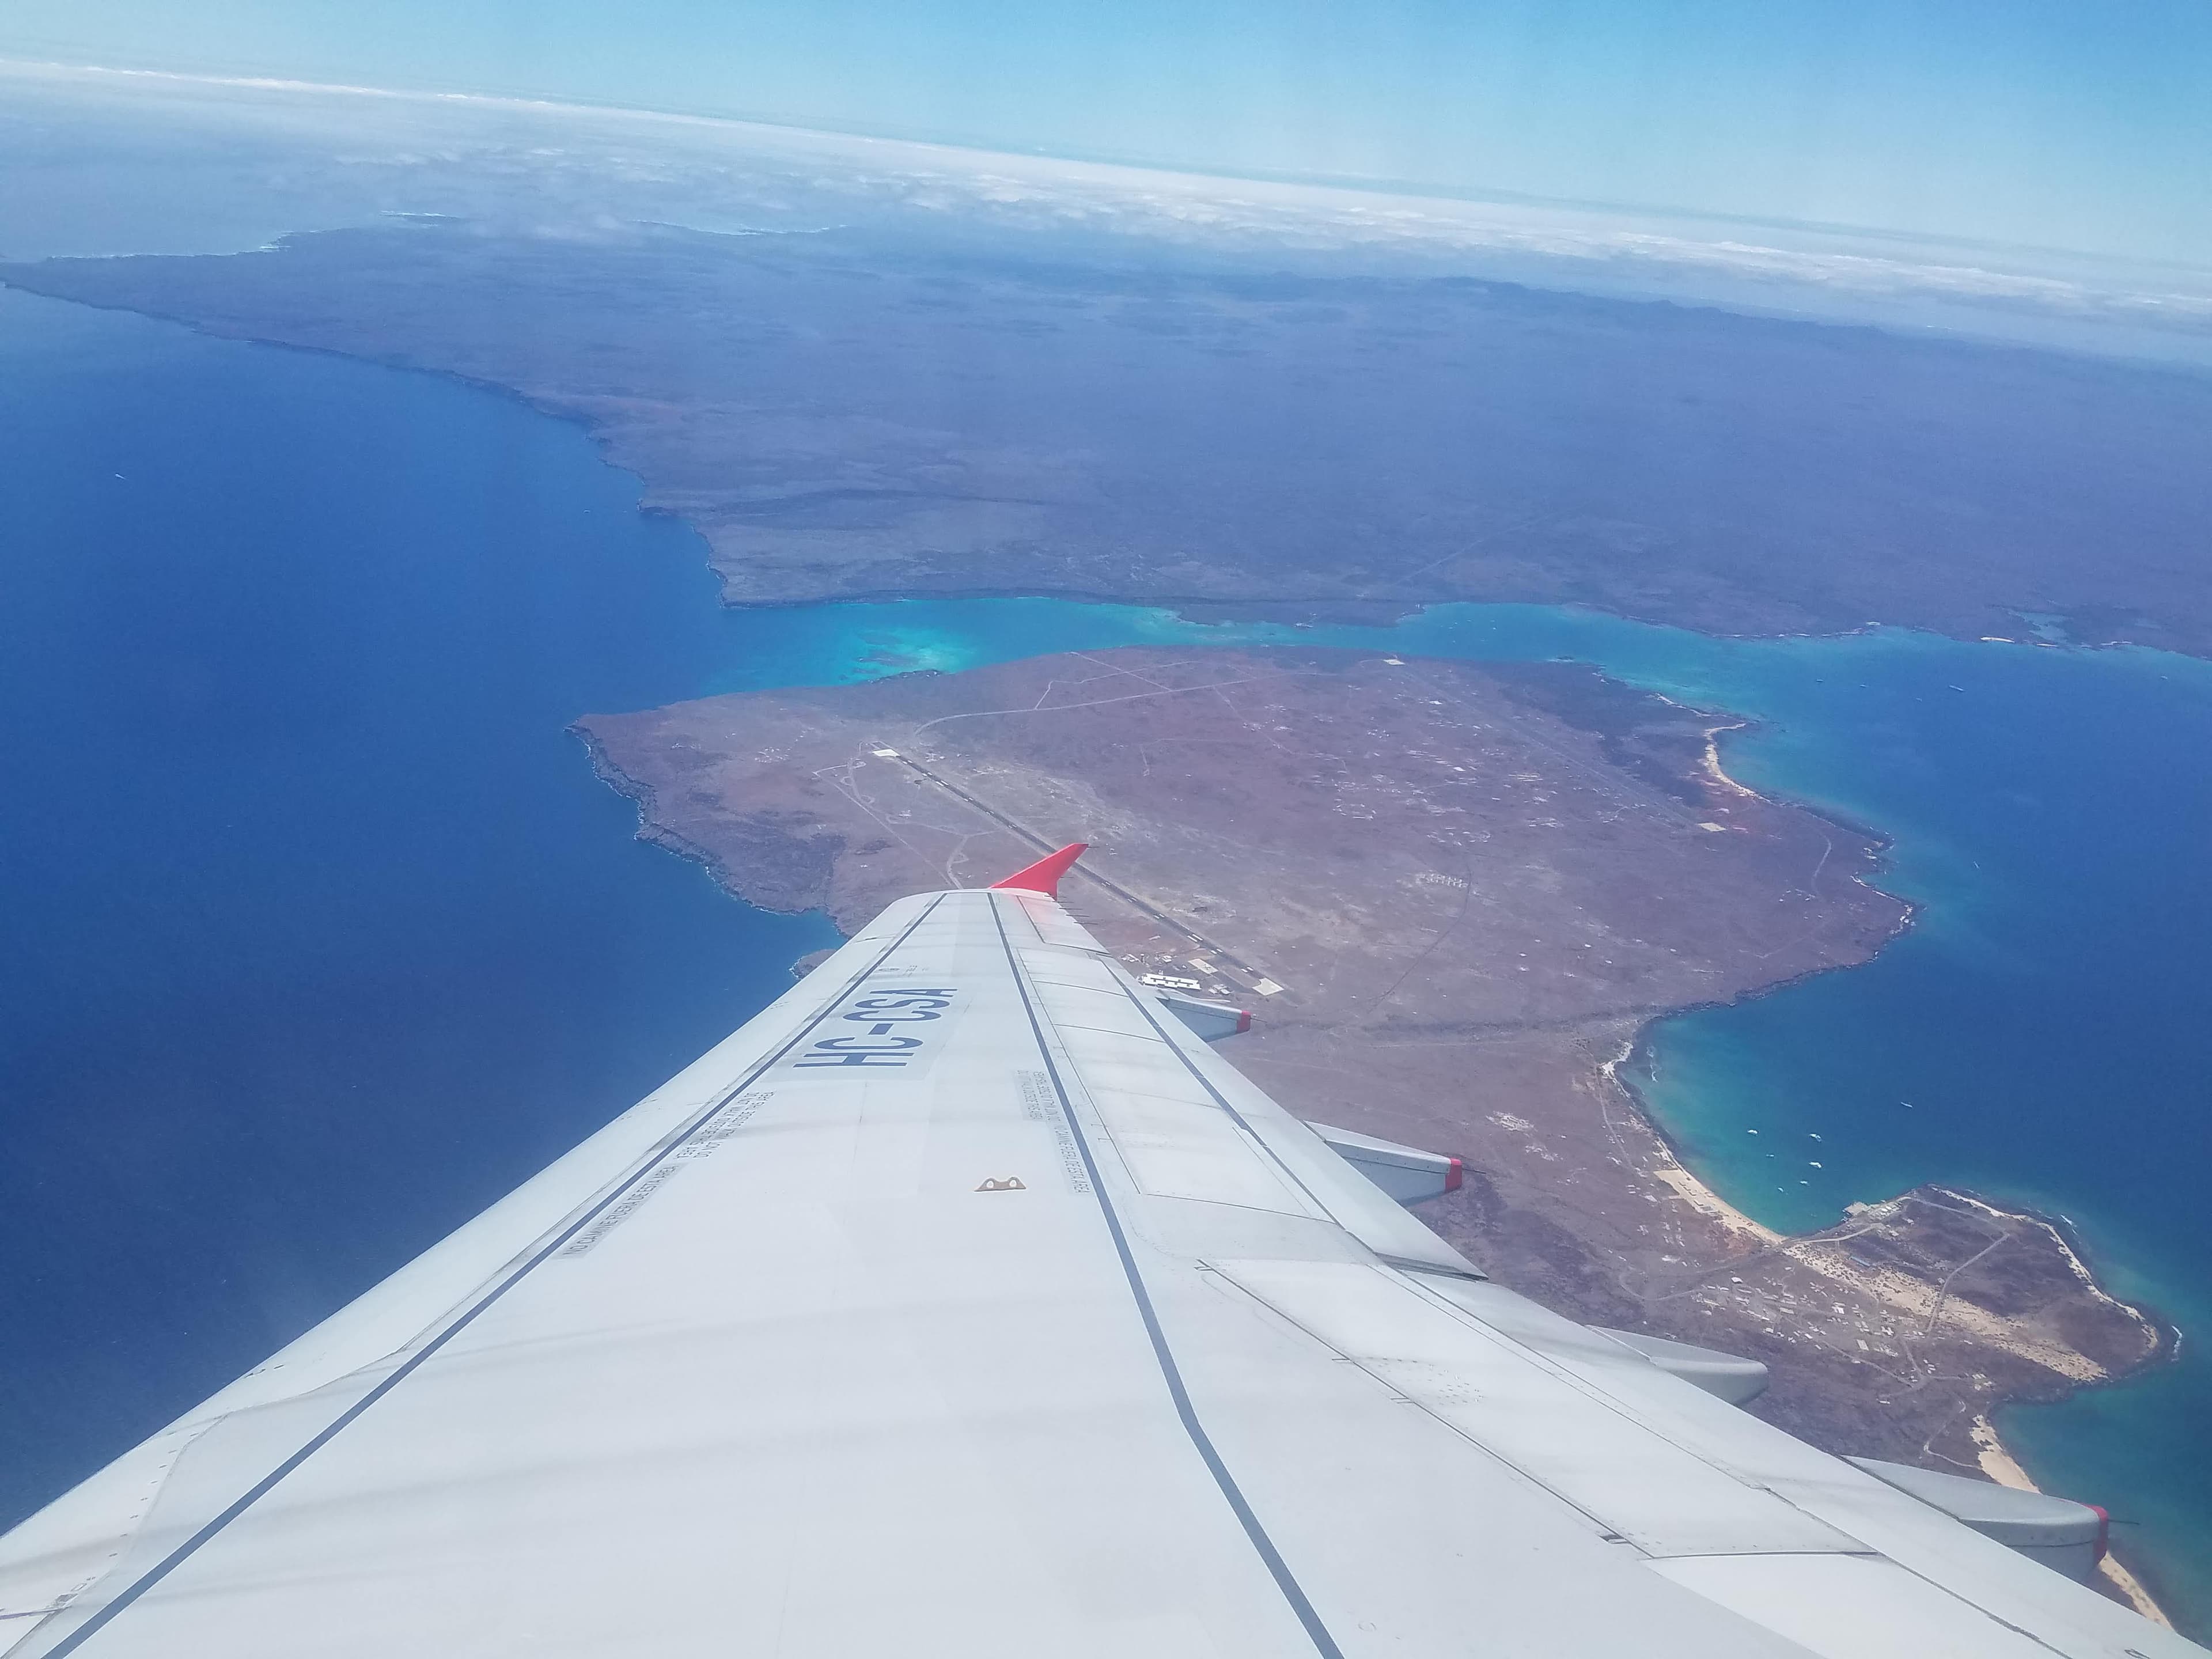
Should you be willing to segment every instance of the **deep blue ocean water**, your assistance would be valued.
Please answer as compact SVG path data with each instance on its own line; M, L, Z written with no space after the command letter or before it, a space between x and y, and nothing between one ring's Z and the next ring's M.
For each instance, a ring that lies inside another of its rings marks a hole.
M789 960L832 937L819 917L771 917L727 901L696 869L634 841L631 808L592 777L568 721L721 690L836 681L1114 643L1296 640L1482 658L1578 657L1680 698L1757 718L1726 750L1739 777L1841 812L1895 838L1885 884L1924 906L1916 929L1872 964L1658 1027L1641 1086L1695 1164L1731 1201L1777 1226L1820 1225L1846 1203L1939 1178L2068 1216L2109 1281L2193 1329L2209 1328L2208 1088L2199 1048L2211 1023L2212 665L2147 653L1964 644L1887 630L1842 640L1731 642L1560 610L1455 605L1388 629L1193 625L1157 611L1018 599L726 613L689 531L637 515L635 481L600 465L583 434L489 392L340 360L202 339L168 326L0 293L0 1520L29 1509L243 1369L504 1191L690 1059L785 985ZM2212 1366L2194 1345L2179 1364L2058 1407L2013 1412L2004 1427L2049 1485L2112 1504L2177 1611L2212 1629Z
M381 1276L664 1079L788 983L788 961L835 937L823 919L761 916L721 900L703 872L631 841L635 813L596 779L567 724L583 713L690 693L721 659L714 587L687 532L637 517L634 482L599 465L583 435L493 396L301 354L209 342L164 325L0 294L0 1472L8 1515L36 1504Z

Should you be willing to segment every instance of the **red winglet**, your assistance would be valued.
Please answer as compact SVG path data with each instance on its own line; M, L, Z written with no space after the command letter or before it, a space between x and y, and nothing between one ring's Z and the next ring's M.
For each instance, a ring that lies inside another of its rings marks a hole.
M1056 898L1058 884L1088 848L1088 843L1072 843L991 885L995 889L1009 889L1036 891Z
M1449 1160L1444 1190L1448 1192L1460 1189L1463 1183L1463 1163L1460 1158L1452 1157Z

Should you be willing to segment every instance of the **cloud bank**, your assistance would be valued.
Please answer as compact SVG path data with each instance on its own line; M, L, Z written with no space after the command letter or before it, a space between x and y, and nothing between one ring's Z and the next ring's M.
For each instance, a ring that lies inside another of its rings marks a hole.
M556 235L588 234L648 220L713 230L866 228L969 236L1078 239L1089 256L1115 260L1196 259L1382 274L1459 275L1616 296L1664 298L1768 313L1972 333L2040 344L2212 363L2212 270L2120 264L2031 249L1933 243L1839 228L1669 217L1599 205L1442 198L1322 183L1226 178L689 116L485 96L0 62L9 109L0 122L8 222L19 226L0 251L11 255L219 249L244 222L267 236L394 212L457 214Z

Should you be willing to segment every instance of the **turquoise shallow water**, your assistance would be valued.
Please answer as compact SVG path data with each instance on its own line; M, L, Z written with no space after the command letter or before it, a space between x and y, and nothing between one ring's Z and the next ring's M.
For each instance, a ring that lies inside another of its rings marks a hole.
M2116 1286L2201 1329L2212 1234L2202 1036L2212 1027L2212 892L2202 854L2212 808L2212 665L2136 652L2059 652L1879 631L1844 640L1732 642L1559 610L1450 606L1389 629L1194 624L1149 611L1021 599L723 612L688 532L636 516L635 482L598 464L582 434L478 390L338 361L203 340L157 325L0 294L0 448L15 465L0 509L0 688L9 787L0 802L10 945L0 1012L0 1244L20 1269L0 1282L7 1510L28 1509L343 1300L655 1083L769 997L825 927L728 903L693 869L631 841L629 810L591 777L568 720L718 690L837 681L1124 643L1298 641L1499 659L1573 656L1674 696L1756 718L1726 749L1737 776L1848 815L1895 839L1887 884L1923 906L1918 926L1873 964L1660 1026L1644 1087L1699 1170L1735 1203L1778 1226L1821 1224L1845 1202L1941 1178L2063 1212ZM2192 1345L2179 1365L2005 1425L2052 1485L2111 1504L2177 1611L2212 1629L2212 1370Z

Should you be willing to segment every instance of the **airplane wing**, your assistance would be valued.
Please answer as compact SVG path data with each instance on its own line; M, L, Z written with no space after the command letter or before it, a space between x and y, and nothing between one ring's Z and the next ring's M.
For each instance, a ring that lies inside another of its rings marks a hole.
M1297 1122L1218 1056L1162 994L1137 982L1054 901L1049 868L1002 887L904 899L776 1003L669 1084L419 1260L0 1540L0 1649L9 1659L480 1656L957 1656L962 1659L1492 1655L2146 1659L2203 1651L1861 1468L1814 1450L1698 1385L1697 1352L1594 1332L1489 1283L1359 1170L1420 1186L1420 1154Z

